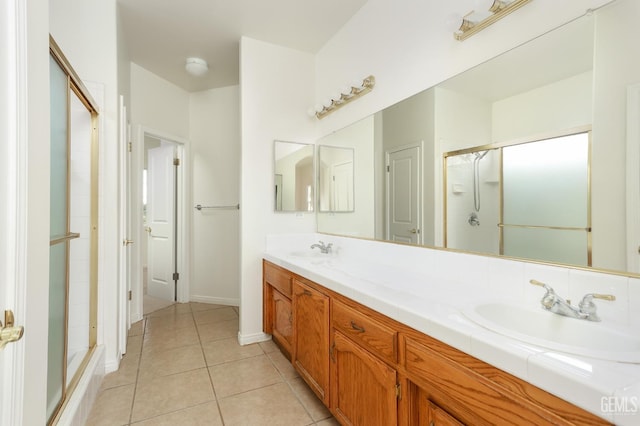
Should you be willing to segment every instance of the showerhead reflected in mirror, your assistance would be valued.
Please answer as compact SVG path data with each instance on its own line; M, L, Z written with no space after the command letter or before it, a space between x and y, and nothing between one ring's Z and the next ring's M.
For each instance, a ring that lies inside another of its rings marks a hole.
M354 211L354 149L341 147L327 146L318 146L318 169L319 177L318 181L319 189L319 212L350 212Z
M310 212L314 210L315 196L314 173L314 145L275 140L274 145L274 210L282 212Z

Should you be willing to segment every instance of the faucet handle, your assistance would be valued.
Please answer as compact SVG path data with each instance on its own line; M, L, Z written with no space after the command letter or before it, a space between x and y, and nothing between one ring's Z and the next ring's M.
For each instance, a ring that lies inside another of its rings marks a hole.
M613 295L606 294L588 293L590 294L586 294L583 298L583 301L588 301L592 299L598 299L610 301L615 301L616 297Z
M542 287L547 291L540 302L543 307L548 310L552 308L552 307L556 302L557 296L553 288L546 284L534 279L530 279L530 284Z
M615 301L616 297L613 295L601 294L593 293L589 293L584 296L582 300L578 305L580 312L587 315L587 319L594 321L600 321L600 317L596 313L597 309L596 305L593 303L593 299L598 299L610 301Z
M547 284L534 279L529 280L530 284L542 287L549 292L554 292L554 290Z

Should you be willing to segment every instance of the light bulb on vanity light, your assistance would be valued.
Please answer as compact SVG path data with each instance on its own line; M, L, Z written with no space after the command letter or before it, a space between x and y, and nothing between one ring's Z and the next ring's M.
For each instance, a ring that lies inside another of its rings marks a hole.
M353 88L352 87L347 85L348 86L344 86L341 90L341 94L346 97L348 97L352 96L352 92Z
M494 0L474 0L473 6L473 10L477 12L485 12L490 10L494 3Z

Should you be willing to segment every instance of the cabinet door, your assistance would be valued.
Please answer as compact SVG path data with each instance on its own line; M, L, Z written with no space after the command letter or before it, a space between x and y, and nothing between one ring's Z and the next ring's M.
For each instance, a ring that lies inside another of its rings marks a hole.
M345 425L364 426L378 425L391 426L397 424L397 404L396 371L339 332L334 330L331 351L331 385L330 406L332 411L341 424Z
M297 280L294 280L293 297L294 320L296 335L293 357L294 365L303 378L322 401L327 405L329 398L329 358L328 354L329 342L329 297Z
M293 341L293 322L291 301L276 290L272 288L272 301L273 323L273 336L290 355Z
M465 426L460 422L443 409L435 404L431 401L425 399L421 401L420 410L420 426Z

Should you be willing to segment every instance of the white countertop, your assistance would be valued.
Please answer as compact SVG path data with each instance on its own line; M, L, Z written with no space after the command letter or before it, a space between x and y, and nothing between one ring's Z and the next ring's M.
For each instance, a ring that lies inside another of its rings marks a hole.
M466 317L463 312L471 304L485 301L496 300L495 295L488 296L486 290L478 289L471 284L462 284L458 281L426 275L388 265L355 259L346 260L337 256L321 258L303 251L297 252L276 248L264 253L264 259L373 309L395 320L433 337L468 354L497 367L613 423L621 425L640 425L640 364L618 363L557 352L507 337L480 326Z

